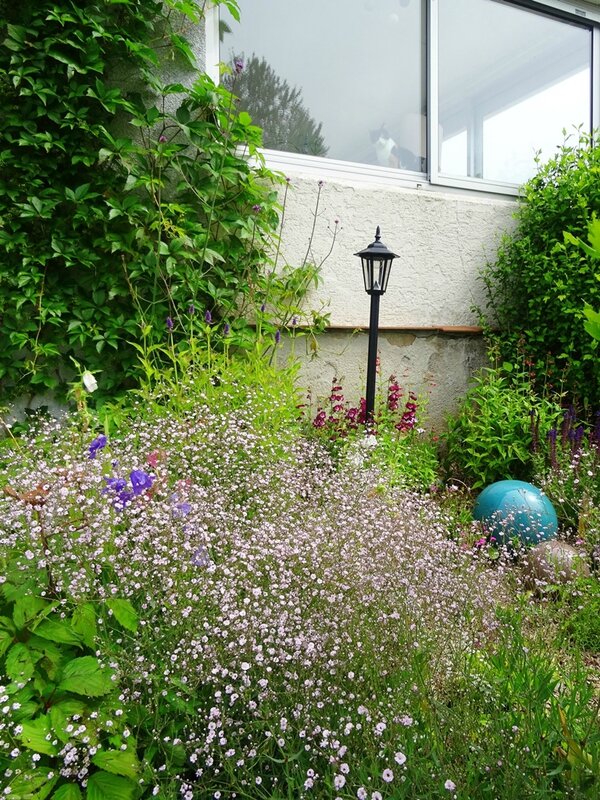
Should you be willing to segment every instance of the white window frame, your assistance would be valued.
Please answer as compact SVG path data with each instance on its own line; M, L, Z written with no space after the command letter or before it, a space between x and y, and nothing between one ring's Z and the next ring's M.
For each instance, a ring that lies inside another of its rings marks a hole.
M379 185L390 185L434 191L447 190L471 190L478 194L505 195L516 196L519 192L519 184L464 177L451 177L441 174L439 169L438 68L439 0L426 0L427 18L427 51L426 58L428 111L427 118L427 173L417 173L373 165L266 149L262 150L268 167L277 171L287 172L292 171L337 180L357 182L369 182ZM494 0L504 4L539 13L545 13L557 19L564 19L586 24L592 28L592 42L590 115L592 130L600 128L600 6L566 0ZM217 6L208 9L206 20L206 36L207 72L214 81L218 79L219 45L219 15Z

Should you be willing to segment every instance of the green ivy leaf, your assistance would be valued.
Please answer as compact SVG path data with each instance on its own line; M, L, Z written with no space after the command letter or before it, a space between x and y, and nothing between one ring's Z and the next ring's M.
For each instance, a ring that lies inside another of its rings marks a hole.
M30 650L24 643L17 643L11 647L7 654L5 665L5 672L12 681L17 682L26 682L33 676L35 664Z
M50 740L54 738L51 725L49 718L45 716L41 716L31 721L22 723L22 731L19 737L24 746L36 752L51 756L57 755L58 751L57 747L52 744Z
M52 798L52 800L81 800L82 798L81 790L77 784L64 784L57 789Z
M92 773L88 781L87 788L87 800L133 800L137 788L136 784L125 778L103 771Z
M36 635L44 639L64 644L71 644L81 646L81 637L71 626L68 622L56 620L44 619L35 629Z
M107 606L112 612L114 616L121 626L134 633L137 633L138 616L131 603L127 600L115 598L111 598L106 601Z
M11 792L8 796L17 800L45 800L52 791L59 778L56 774L56 770L44 767L36 767L34 774L26 772L25 774L17 775L10 783Z
M92 603L86 603L77 607L73 613L71 623L73 630L80 635L82 640L87 647L94 648L96 633L96 611Z
M118 750L99 751L91 760L95 765L108 772L128 778L135 781L139 775L140 765L138 760L134 752L129 750L124 751Z
M71 661L64 667L61 681L58 686L59 690L72 692L76 694L93 697L102 696L109 693L115 685L111 679L111 670L105 667L101 668L97 658L90 656L84 656Z

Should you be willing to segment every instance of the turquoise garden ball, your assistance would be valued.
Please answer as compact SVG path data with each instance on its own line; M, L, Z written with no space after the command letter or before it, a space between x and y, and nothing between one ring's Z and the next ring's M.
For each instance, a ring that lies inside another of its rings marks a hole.
M497 544L506 544L517 536L523 545L533 545L556 537L558 529L558 522L555 510L548 498L536 487L529 483L516 480L502 480L494 483L485 488L476 499L473 514L474 518L483 522L487 535L495 539Z

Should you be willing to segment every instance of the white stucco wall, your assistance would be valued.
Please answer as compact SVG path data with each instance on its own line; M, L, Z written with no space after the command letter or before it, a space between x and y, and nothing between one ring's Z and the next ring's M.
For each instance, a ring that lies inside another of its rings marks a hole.
M327 165L324 161L322 173L287 170L290 182L282 232L282 250L291 264L301 263L308 248L320 178L323 182L311 252L317 264L330 250L335 221L340 221L333 251L322 267L322 286L307 298L307 307L324 308L330 315L330 329L319 338L318 354L306 353L297 342L294 353L302 355L301 381L314 398L327 396L334 377L344 385L347 397L355 402L364 391L370 299L364 291L359 259L353 254L373 241L376 226L381 225L382 241L399 256L394 262L387 292L381 299L379 352L382 383L394 373L405 388L417 391L428 402L427 427L441 428L445 414L455 408L474 371L485 363L485 345L477 329L478 319L471 307L485 305L485 294L478 274L488 259L492 261L502 234L513 226L514 199L479 195L473 192L433 191L429 187L409 188L360 180L332 178L327 176Z
M332 326L357 327L368 323L368 298L364 292L359 259L352 254L373 242L377 224L381 227L382 241L400 257L394 261L387 293L381 300L380 322L381 328L471 326L479 324L471 306L485 304L483 288L477 274L488 259L493 259L501 233L511 227L515 203L513 199L481 197L471 192L445 192L376 185L365 182L355 183L327 178L327 162L323 159L323 180L312 254L319 262L329 250L335 221L339 220L339 230L333 252L322 268L323 286L309 300L314 303L325 300L328 304ZM284 253L292 264L301 262L307 249L318 190L317 176L291 175L282 236Z

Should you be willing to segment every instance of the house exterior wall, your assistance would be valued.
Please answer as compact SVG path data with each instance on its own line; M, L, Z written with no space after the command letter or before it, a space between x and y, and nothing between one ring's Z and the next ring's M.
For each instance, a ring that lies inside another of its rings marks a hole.
M272 165L277 169L284 169L290 180L281 235L281 254L291 265L302 263L306 255L319 264L331 250L333 234L337 228L333 249L321 267L322 285L307 298L306 308L320 309L329 314L329 329L319 337L317 351L303 348L302 340L285 343L281 358L292 352L301 359L300 380L314 401L328 396L334 378L342 382L347 398L355 402L364 392L369 312L369 299L363 288L359 259L352 255L373 241L376 225L381 227L382 241L399 256L394 263L388 289L381 301L379 342L381 379L394 373L403 385L428 399L427 425L439 428L446 413L454 409L475 370L485 363L485 349L473 306L485 306L485 296L478 276L485 263L493 258L502 234L514 227L515 198L458 190L440 191L424 184L401 185L359 174L339 177L323 159L308 167ZM209 12L205 26L187 32L201 66L216 80L218 53L209 43L218 41L216 16ZM323 181L315 220L319 180Z
M329 179L324 175L310 255L318 264L330 250L337 219L339 228L331 254L321 267L322 285L307 298L307 307L321 309L330 314L330 328L319 339L317 353L305 353L296 341L294 352L302 358L301 380L314 399L328 396L333 378L341 382L349 399L357 400L364 391L369 313L369 299L364 290L359 260L353 254L373 241L376 226L381 225L382 241L399 256L394 262L387 292L381 299L379 348L381 377L384 381L394 373L402 385L428 398L427 425L438 428L465 391L472 373L485 362L485 348L473 306L485 307L485 297L479 274L486 261L492 260L502 234L514 226L515 200L457 191L445 192L376 184L362 180ZM307 253L319 186L317 174L291 174L282 233L282 250L290 264L300 264Z

